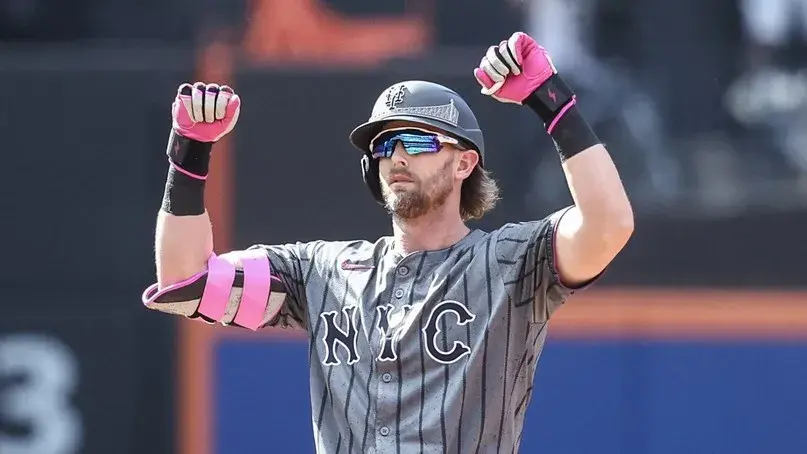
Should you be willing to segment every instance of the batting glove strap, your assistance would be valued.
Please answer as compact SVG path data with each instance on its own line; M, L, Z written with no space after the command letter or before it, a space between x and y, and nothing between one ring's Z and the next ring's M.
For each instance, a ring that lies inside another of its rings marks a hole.
M170 164L161 207L164 212L177 216L187 216L200 215L205 212L204 199L205 182L209 171L209 165L213 142L202 142L187 138L172 130L166 153Z
M564 82L558 74L554 74L543 83L528 96L524 99L523 103L529 107L544 121L545 127L550 134L556 125L556 122L576 101L574 93L570 87Z
M600 143L599 139L592 129L579 112L576 105L576 98L570 87L562 80L558 74L554 74L522 102L531 109L542 119L545 128L553 140L562 162L591 147Z
M207 177L209 170L209 165L213 142L202 142L184 137L172 129L166 153L172 166L182 173L192 178L203 180Z

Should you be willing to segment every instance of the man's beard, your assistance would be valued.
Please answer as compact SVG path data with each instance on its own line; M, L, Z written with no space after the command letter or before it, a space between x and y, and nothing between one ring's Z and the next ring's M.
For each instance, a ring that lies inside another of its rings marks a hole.
M427 214L430 210L440 207L445 203L453 188L452 181L449 177L451 164L449 160L443 167L432 175L426 181L409 183L413 188L402 191L395 191L382 184L382 190L388 212L398 219L414 219Z

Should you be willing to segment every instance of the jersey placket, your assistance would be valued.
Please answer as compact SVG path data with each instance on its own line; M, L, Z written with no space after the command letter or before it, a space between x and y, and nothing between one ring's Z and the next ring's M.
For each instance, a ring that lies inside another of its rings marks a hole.
M396 442L397 437L395 433L396 428L399 399L398 393L399 387L398 365L400 350L399 345L393 345L396 355L395 360L378 360L383 342L381 330L376 330L378 340L371 345L379 346L375 356L378 374L376 401L376 444L376 452L395 452ZM394 307L392 314L402 314L406 298L411 292L414 274L413 270L402 260L395 268L389 302ZM396 326L390 326L391 336L397 336ZM390 339L386 342L398 342L398 339Z

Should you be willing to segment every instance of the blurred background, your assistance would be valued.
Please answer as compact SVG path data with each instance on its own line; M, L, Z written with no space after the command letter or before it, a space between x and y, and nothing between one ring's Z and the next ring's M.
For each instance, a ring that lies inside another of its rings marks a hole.
M559 312L540 364L521 448L524 453L677 454L807 453L807 298L804 259L807 254L807 0L70 0L0 0L0 81L4 102L0 117L3 156L0 198L4 257L0 285L0 454L154 454L313 453L304 333L268 330L258 334L215 328L144 310L139 295L154 280L153 230L167 168L164 155L173 96L180 82L201 80L232 84L245 100L237 129L217 146L207 195L219 251L293 240L375 238L390 232L388 220L361 183L358 154L346 141L350 128L364 120L381 89L402 79L428 79L456 88L475 109L486 133L489 165L504 190L504 201L479 227L492 230L504 222L539 218L571 201L553 148L531 113L483 98L471 72L487 48L520 29L531 33L549 50L565 79L579 92L582 109L615 156L638 217L634 238L598 286L575 298Z

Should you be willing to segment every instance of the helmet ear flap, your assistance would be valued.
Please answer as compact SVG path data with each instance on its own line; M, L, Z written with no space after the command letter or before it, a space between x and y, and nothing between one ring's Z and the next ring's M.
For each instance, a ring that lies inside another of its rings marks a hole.
M385 203L381 189L380 182L378 160L372 159L370 155L366 154L361 158L361 164L362 176L364 181L370 190L372 195L378 203L384 205Z

